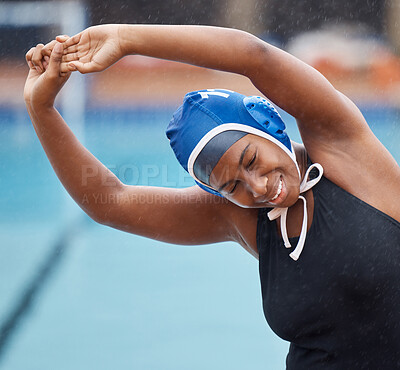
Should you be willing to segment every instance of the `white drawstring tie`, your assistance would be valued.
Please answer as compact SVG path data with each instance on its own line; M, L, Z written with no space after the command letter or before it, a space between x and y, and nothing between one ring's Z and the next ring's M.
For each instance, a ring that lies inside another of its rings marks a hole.
M300 194L304 193L310 189L319 182L323 174L323 167L318 163L313 163L308 169L300 185ZM307 230L307 224L308 220L307 211L307 203L305 198L301 195L299 195L299 199L303 200L303 221L301 231L297 245L294 251L289 255L293 260L297 261L303 249L305 242ZM292 248L287 234L287 229L286 225L288 208L280 208L276 207L269 212L268 213L268 217L271 221L276 219L280 216L280 222L281 234L286 248ZM307 181L310 172L313 168L317 168L319 171L319 175L314 179Z

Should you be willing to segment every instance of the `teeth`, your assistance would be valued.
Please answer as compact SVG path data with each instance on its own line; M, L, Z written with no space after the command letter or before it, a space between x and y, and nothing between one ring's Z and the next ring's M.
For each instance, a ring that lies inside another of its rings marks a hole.
M271 201L275 200L280 194L282 189L282 180L280 180L277 192L273 198L271 198Z

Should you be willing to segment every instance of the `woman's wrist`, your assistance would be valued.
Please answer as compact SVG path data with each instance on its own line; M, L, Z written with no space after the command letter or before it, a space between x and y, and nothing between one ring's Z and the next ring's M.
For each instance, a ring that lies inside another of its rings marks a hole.
M134 46L136 44L134 28L135 26L127 24L120 24L118 25L117 26L117 31L119 46L121 54L121 58L122 58L127 55L134 54L136 53Z
M133 37L131 28L132 26L128 24L118 24L117 27L118 27L117 31L118 39L119 46L121 54L121 58L122 58L127 55L132 54L133 54L132 49L133 42L132 37Z
M50 101L43 101L42 99L38 100L33 98L28 102L26 102L27 109L33 111L36 115L40 115L48 113L55 110L54 104L54 100Z

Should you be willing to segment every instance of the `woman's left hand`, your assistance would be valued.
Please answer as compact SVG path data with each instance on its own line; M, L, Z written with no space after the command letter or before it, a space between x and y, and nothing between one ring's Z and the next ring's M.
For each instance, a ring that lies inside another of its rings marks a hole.
M53 107L56 96L70 76L70 73L61 73L61 61L63 53L63 46L60 42L55 42L50 57L46 56L42 57L43 44L39 44L35 47L31 48L26 55L26 60L29 67L29 72L24 89L24 98L27 106L36 109L41 107L46 108ZM38 66L33 63L33 60L38 58L42 59L42 64L43 68L38 68Z

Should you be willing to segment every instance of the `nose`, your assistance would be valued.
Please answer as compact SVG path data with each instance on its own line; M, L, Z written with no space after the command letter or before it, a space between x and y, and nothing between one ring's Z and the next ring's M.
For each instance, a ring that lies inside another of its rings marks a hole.
M256 174L252 174L248 176L247 183L250 191L254 197L258 197L263 196L267 193L267 186L268 180L267 176L261 176Z

